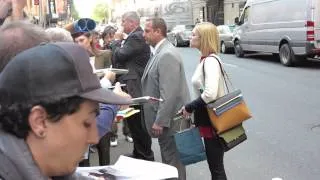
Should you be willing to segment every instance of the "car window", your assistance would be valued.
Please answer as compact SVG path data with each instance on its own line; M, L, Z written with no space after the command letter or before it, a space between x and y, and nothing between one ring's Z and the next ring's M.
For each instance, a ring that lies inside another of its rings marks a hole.
M185 29L190 30L194 30L192 29L196 26L194 25L185 25Z

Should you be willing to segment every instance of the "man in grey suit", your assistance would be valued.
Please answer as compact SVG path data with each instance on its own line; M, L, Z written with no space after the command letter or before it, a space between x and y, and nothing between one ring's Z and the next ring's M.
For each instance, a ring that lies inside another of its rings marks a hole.
M162 158L162 162L176 167L178 170L180 180L186 179L186 171L185 167L180 161L174 138L174 134L181 128L185 128L190 124L185 120L181 125L179 121L172 121L175 115L184 104L186 102L190 99L190 96L185 76L183 63L178 51L166 38L167 28L165 22L162 18L151 18L146 21L144 36L146 42L154 48L153 54L148 62L141 80L142 86L142 92L144 96L149 96L162 98L164 102L150 103L144 104L144 111L146 127L150 136L158 138Z

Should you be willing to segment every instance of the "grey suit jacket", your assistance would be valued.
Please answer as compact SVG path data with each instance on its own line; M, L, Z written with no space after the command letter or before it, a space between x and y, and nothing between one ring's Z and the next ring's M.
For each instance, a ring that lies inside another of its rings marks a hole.
M166 39L157 50L154 55L149 61L146 67L143 75L141 80L142 86L142 92L144 96L150 96L164 99L164 102L148 103L144 104L144 112L146 127L150 135L152 135L151 130L152 126L155 121L160 126L169 128L173 133L180 129L180 122L174 122L173 118L183 105L190 101L190 96L186 80L184 68L182 59L177 49ZM181 128L186 128L186 126L189 126L189 123L183 122Z

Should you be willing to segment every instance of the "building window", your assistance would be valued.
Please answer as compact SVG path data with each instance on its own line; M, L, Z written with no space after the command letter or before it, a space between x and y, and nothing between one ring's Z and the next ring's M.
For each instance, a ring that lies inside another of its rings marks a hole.
M234 3L232 3L232 8L234 8Z

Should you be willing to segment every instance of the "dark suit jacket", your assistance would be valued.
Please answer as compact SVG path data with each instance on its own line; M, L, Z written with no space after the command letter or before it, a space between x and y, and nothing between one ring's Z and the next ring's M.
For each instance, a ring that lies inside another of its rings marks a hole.
M121 67L129 70L128 74L123 75L118 79L127 85L127 89L129 94L134 97L141 96L141 86L140 81L144 71L146 65L150 57L150 46L146 42L143 36L143 31L141 27L138 27L136 30L129 34L129 35L121 47L112 47L113 53L113 61ZM128 83L129 80L137 82L138 83Z

